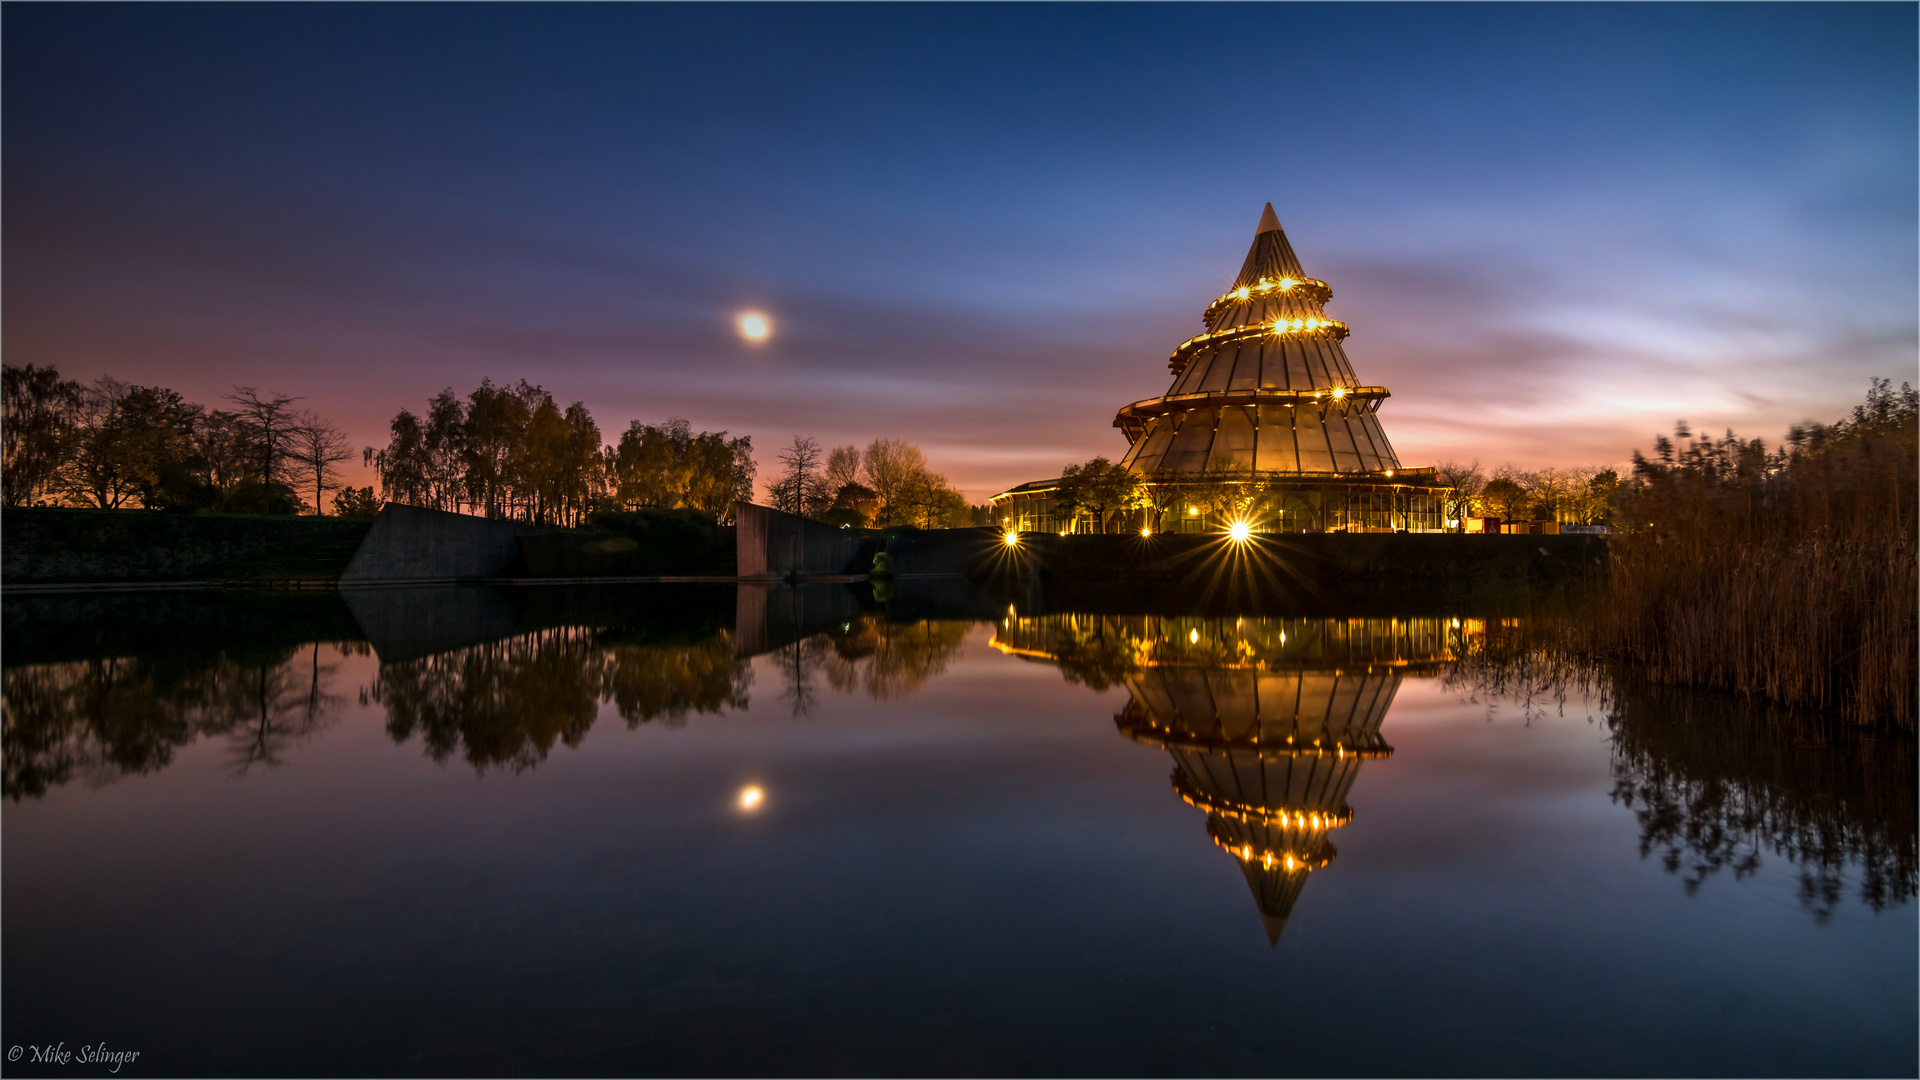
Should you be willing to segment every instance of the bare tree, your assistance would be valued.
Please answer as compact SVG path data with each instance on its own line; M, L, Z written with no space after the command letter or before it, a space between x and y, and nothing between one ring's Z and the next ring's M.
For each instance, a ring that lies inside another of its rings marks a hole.
M823 478L827 488L836 497L847 485L859 483L862 457L858 447L850 445L833 448L828 455Z
M224 398L236 406L236 414L247 437L250 453L249 471L255 481L264 485L285 482L291 441L299 420L298 415L288 407L300 399L276 394L263 397L252 387L236 386L234 392Z
M339 487L337 465L351 459L351 452L345 435L334 425L313 413L302 411L295 416L296 422L290 431L288 456L294 467L295 475L303 484L310 480L315 494L313 505L316 516L324 513L323 492Z
M779 460L787 469L768 489L775 508L794 514L819 514L832 502L820 473L821 450L817 440L810 436L796 435L788 448L780 453Z
M1436 476L1445 489L1446 506L1445 519L1462 522L1459 528L1464 529L1464 521L1476 506L1487 483L1487 479L1477 459L1465 465L1452 461L1441 462L1436 468Z

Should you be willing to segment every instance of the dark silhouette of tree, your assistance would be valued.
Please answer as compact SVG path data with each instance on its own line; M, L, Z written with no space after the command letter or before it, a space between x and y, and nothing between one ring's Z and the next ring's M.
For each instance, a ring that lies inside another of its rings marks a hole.
M494 386L488 378L468 398L466 444L463 453L468 503L489 518L511 517L513 486L524 451L526 427L532 412L529 400L543 391L522 381L518 391Z
M4 457L0 461L0 490L7 506L29 505L59 495L58 480L69 458L75 434L75 419L84 391L78 382L61 379L56 368L6 365L0 368L0 442L4 447Z
M1477 459L1464 465L1450 460L1440 463L1436 468L1436 478L1444 490L1444 520L1459 522L1454 531L1464 531L1466 517L1473 516L1488 481Z
M389 444L383 449L367 448L363 456L364 462L375 469L380 481L382 498L387 501L410 505L422 505L428 492L430 461L427 455L419 421L410 411L403 410L391 421Z
M814 516L830 507L832 497L821 474L822 453L818 441L812 437L795 434L790 445L778 455L784 469L779 479L769 486L768 492L772 507L791 514Z
M370 486L358 488L347 486L336 493L333 503L335 515L343 517L375 517L381 509L381 503Z
M447 511L459 511L464 490L464 459L467 443L467 405L448 387L429 401L426 419L421 429L421 441L426 460L424 469L425 487L423 505Z
M250 481L263 484L285 483L288 478L290 446L302 419L290 406L300 398L274 394L264 397L253 387L239 386L224 398L235 406L235 416L248 442Z
M324 492L338 488L338 465L350 459L351 455L345 435L336 427L310 411L298 414L296 425L291 433L289 455L296 476L303 484L311 483L314 496L312 504L316 514L323 513Z

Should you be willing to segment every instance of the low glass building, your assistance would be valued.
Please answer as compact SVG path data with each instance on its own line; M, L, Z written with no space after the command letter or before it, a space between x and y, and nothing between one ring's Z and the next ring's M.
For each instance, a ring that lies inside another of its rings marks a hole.
M1237 278L1203 313L1205 332L1180 344L1168 358L1173 381L1162 395L1125 404L1113 420L1129 442L1120 464L1136 482L1130 505L1119 509L1075 490L1074 478L1030 482L992 497L998 519L1005 527L1027 531L1204 530L1237 520L1257 531L1441 531L1445 502L1432 469L1402 467L1377 417L1389 390L1359 381L1342 347L1349 327L1325 314L1332 292L1326 283L1306 275L1269 203L1261 217L1251 249Z

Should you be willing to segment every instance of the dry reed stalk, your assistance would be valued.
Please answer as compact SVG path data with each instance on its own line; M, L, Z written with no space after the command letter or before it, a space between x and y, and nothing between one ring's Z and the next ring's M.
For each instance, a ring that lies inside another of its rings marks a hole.
M1920 583L1916 578L1916 462L1920 457L1920 393L1876 379L1863 404L1837 424L1795 429L1787 446L1770 451L1758 440L1693 438L1682 424L1675 440L1656 439L1656 461L1635 454L1634 480L1618 497L1622 528L1612 543L1611 608L1592 628L1594 649L1635 663L1654 681L1732 690L1796 707L1826 710L1860 725L1915 731Z
M1738 691L1796 707L1835 711L1857 724L1915 731L1917 595L1915 547L1912 535L1903 532L1835 542L1821 535L1808 539L1708 546L1666 542L1647 535L1616 539L1611 578L1612 604L1595 626L1598 649L1634 661L1652 681Z

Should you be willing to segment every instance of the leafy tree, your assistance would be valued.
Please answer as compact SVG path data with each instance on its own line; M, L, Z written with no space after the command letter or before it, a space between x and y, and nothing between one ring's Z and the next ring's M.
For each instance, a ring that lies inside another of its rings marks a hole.
M1480 494L1481 505L1493 516L1506 520L1518 520L1530 515L1534 497L1509 471L1504 470L1486 483Z
M612 499L616 504L633 509L699 509L723 519L731 516L735 503L752 501L755 470L750 437L727 438L725 431L694 433L686 419L672 418L658 427L633 421L612 453Z
M84 392L79 382L61 379L56 368L27 365L23 368L8 364L0 368L0 403L0 441L4 446L4 457L0 461L0 495L8 506L29 505L58 494L59 475L68 461L75 435L75 418Z
M465 451L467 444L467 405L449 387L430 400L425 421L421 427L421 443L425 455L423 504L436 509L458 512L465 489L463 480Z
M916 476L928 472L924 452L900 439L874 439L867 447L863 456L862 468L864 483L874 491L877 504L876 517L881 524L896 523L898 505Z
M946 477L923 470L907 478L895 508L895 522L922 528L962 528L971 524L971 508L962 495L951 487Z
M485 379L470 396L467 409L466 444L462 451L466 496L471 505L489 518L512 517L515 479L524 458L525 432L533 410L529 402L545 392L523 380L517 388L495 387L489 379ZM421 441L421 495L425 495L426 465L424 437Z
M1063 517L1072 518L1084 511L1092 516L1098 532L1105 533L1110 513L1133 506L1140 483L1137 475L1103 457L1097 457L1081 465L1069 465L1063 471L1054 496L1056 511Z
M376 498L372 487L357 488L350 486L344 486L336 494L333 501L335 515L342 517L375 517L381 508L381 502Z
M863 484L854 481L845 483L834 489L831 503L826 510L817 516L820 521L828 524L847 527L867 527L873 524L878 502L874 492Z
M246 481L250 457L247 436L237 414L219 410L205 412L197 421L193 429L194 457L199 485L206 494L204 505L213 505Z
M136 504L147 507L179 503L193 505L194 431L201 410L172 390L129 385L105 376L83 393L67 462L60 474L63 493L84 504L109 509Z
M420 505L429 490L430 461L426 451L422 431L417 417L403 409L391 422L389 443L385 449L367 448L363 460L375 469L379 477L383 501L409 505Z
M119 431L114 441L137 498L143 507L208 505L212 496L197 489L194 430L204 409L188 402L171 389L132 386L120 403L117 420Z

